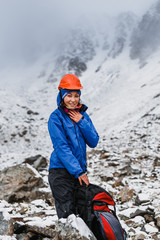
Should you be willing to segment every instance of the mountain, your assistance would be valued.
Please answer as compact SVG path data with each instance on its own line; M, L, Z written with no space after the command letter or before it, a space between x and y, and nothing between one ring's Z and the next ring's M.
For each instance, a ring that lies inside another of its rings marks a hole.
M114 17L103 15L83 16L58 36L58 40L54 42L54 47L49 40L46 47L41 48L38 44L34 51L30 51L35 46L37 39L30 46L27 57L22 60L22 64L15 63L10 67L1 67L0 74L0 112L1 116L0 123L0 141L1 145L0 156L0 169L21 163L29 156L40 154L49 159L52 148L47 129L47 122L50 114L56 107L56 98L58 91L57 87L62 76L67 73L74 73L79 77L84 88L82 92L82 101L89 107L88 111L100 135L100 142L95 152L88 148L90 176L92 180L101 184L111 190L117 196L122 187L113 189L113 182L106 183L104 176L111 174L115 176L120 172L123 165L130 171L130 175L126 175L123 181L132 186L137 197L143 187L153 203L152 207L158 215L160 200L156 183L159 179L159 142L160 130L159 126L160 112L160 62L159 58L160 52L160 1L157 1L141 18L130 12L126 12ZM108 152L110 157L107 161L102 155ZM141 169L141 174L135 176L135 169ZM155 186L157 193L149 190ZM134 207L133 198L130 206ZM96 168L100 169L98 177ZM100 162L104 161L102 167ZM148 185L143 185L144 181Z
M138 58L140 61L145 62L152 53L157 51L160 45L160 40L159 42L160 36L160 1L157 1L157 3L153 5L153 7L145 14L144 15L138 25L133 32L131 40L131 47L130 56L133 60L134 59Z
M88 17L84 16L78 19L74 25L62 33L57 45L52 48L36 61L32 64L19 66L8 69L3 68L0 72L1 92L1 126L1 140L3 147L14 152L21 143L23 151L30 146L31 149L39 151L43 145L42 139L47 135L47 128L46 124L50 113L56 108L56 104L57 88L62 75L70 72L77 74L80 78L84 87L82 91L82 101L88 105L88 111L92 118L100 135L107 135L114 130L120 131L130 123L138 121L146 114L159 113L159 95L160 83L159 78L160 74L159 65L159 33L158 29L160 2L159 0L155 5L144 14L141 18L130 12L122 13L116 17L111 17L104 15L99 17L95 15ZM25 136L27 140L14 136L20 134L27 129ZM39 127L39 123L43 131L39 134L35 133ZM50 143L47 137L47 150ZM143 54L150 48L146 56ZM28 114L29 109L34 113ZM31 119L34 115L35 119ZM38 111L38 114L33 114Z

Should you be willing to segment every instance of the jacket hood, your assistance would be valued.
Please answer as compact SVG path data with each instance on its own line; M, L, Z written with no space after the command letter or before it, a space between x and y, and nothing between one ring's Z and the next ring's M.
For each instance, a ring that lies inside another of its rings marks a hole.
M57 96L57 106L60 107L61 99L60 91Z

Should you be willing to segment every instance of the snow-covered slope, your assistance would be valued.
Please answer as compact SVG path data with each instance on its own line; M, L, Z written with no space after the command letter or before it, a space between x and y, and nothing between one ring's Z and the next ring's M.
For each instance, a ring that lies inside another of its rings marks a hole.
M115 18L105 16L101 16L96 23L86 17L78 19L75 27L65 32L66 36L59 41L58 47L55 53L55 48L41 58L32 65L25 65L8 69L4 69L0 71L1 92L0 96L1 100L1 134L2 154L18 154L23 153L27 155L37 151L41 151L49 155L50 143L47 130L47 121L50 114L56 107L57 86L63 74L70 72L77 74L80 78L84 87L82 91L82 101L89 107L88 111L92 118L98 131L101 136L106 135L113 130L119 130L124 128L130 121L137 122L143 115L155 111L159 114L159 92L160 86L159 75L160 77L158 39L157 42L157 51L151 53L142 62L140 50L134 55L134 59L130 57L141 42L146 35L146 28L143 29L144 20L147 15L147 23L150 28L155 26L155 21L159 13L159 0L141 19L130 12L121 14ZM148 49L148 45L144 45L143 50ZM135 46L135 39L139 42ZM27 112L32 109L32 113ZM30 153L25 151L29 149ZM141 40L137 40L141 37Z
M79 19L71 29L62 34L62 37L58 43L57 48L51 49L30 64L15 65L10 68L1 68L0 73L0 142L1 146L0 153L0 169L23 162L24 158L38 154L41 154L49 159L52 147L47 128L47 122L50 114L56 107L56 97L58 92L57 88L62 75L70 72L78 75L84 87L82 91L82 102L89 106L88 111L100 135L100 141L98 147L98 154L94 155L90 148L87 152L93 156L93 163L89 159L90 167L90 176L93 181L100 181L101 184L110 188L110 182L107 186L104 180L100 180L100 175L96 178L94 175L96 171L92 171L97 165L99 154L102 150L109 149L113 156L112 162L118 156L120 161L119 164L123 165L124 156L123 151L129 151L132 167L141 168L143 173L141 177L147 176L152 177L149 172L149 168L153 166L153 158L158 156L159 152L159 147L158 143L160 134L159 121L160 111L160 62L159 58L160 52L160 42L159 38L160 28L159 20L160 12L160 1L157 2L141 19L130 12L121 14L115 18L103 16L97 19L96 23L87 17ZM149 179L145 190L150 196L154 202L154 207L159 211L159 199L154 201L155 193L149 194L150 189L154 187L155 182L149 183ZM138 157L143 151L144 155L146 150L149 157L147 168L144 161L140 163ZM134 187L136 194L140 192L141 184L136 188L136 181L127 176L126 181ZM109 174L106 169L100 169L99 175ZM156 169L158 177L158 165ZM148 129L149 122L151 127ZM94 163L94 156L96 160Z

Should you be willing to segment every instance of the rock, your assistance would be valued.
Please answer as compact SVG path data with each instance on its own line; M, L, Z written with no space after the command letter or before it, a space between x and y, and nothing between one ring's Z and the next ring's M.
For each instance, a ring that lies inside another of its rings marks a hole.
M106 153L102 153L99 158L102 159L108 159L110 156L110 154Z
M136 236L135 240L145 240L146 239L146 235L142 234L138 234L138 236Z
M132 168L131 169L131 173L134 174L141 174L141 170L140 169Z
M150 203L150 199L148 195L146 194L140 194L136 197L135 202L135 204L138 205L140 205L144 203L148 203L149 204Z
M159 240L160 238L159 239L160 236L157 236L157 233L153 234L155 233L151 234L153 240Z
M0 235L8 235L8 228L9 226L8 221L4 220L3 214L4 213L0 212Z
M35 169L41 171L39 170L43 170L42 169L47 167L48 163L47 159L40 155L35 155L37 156L30 157L25 159L24 163L27 163L33 166Z
M30 240L31 238L32 237L33 237L33 235L31 236L29 235L28 237L28 234L24 233L20 234L17 234L16 237L17 240Z
M81 76L81 73L87 70L87 65L78 57L74 57L76 58L71 58L68 65L68 70L71 71L71 70L74 71L77 76Z
M154 215L152 214L153 215L149 214L145 214L144 216L146 223L153 222L154 220Z
M96 239L93 234L89 229L81 218L77 218L76 216L72 214L66 219L62 219L58 220L55 225L48 227L43 227L31 226L25 223L15 222L14 225L14 234L16 234L17 239L24 240L28 240L27 236L31 238L28 239L45 239L64 240L96 240Z
M135 228L140 227L142 227L144 225L145 221L145 219L144 218L140 216L136 216L135 218L126 220L125 222L127 225L127 226Z
M120 199L122 203L130 201L133 197L133 193L134 193L133 189L130 189L126 186L124 187L123 188L120 192L119 194L120 198Z
M43 227L31 226L27 224L16 222L14 224L14 232L17 236L17 238L22 236L27 238L27 236L29 237L34 236L34 239L37 239L39 236L44 237L54 238L55 237L58 235L58 232L55 231L55 226L51 228L47 227ZM31 239L30 237L29 239Z
M153 233L158 233L158 229L153 225L149 224L145 224L143 228L143 232L144 231L149 234L150 233L155 234Z
M82 219L78 217L77 217L73 214L66 219L61 219L57 222L55 230L59 232L59 238L62 240L96 240L95 236L93 234Z
M22 130L24 131L18 133L18 134L20 137L24 137L27 133L27 129Z
M115 162L112 161L108 162L108 166L111 167L115 167L119 166L119 162Z
M160 229L160 215L159 215L155 217L156 222L156 226Z
M119 179L115 181L116 182L112 184L113 189L114 188L120 186L124 186L123 181L122 183L123 177L119 178Z
M148 207L146 208L137 208L135 212L131 213L130 217L133 218L136 216L145 216L143 215L154 216L155 215L154 210Z
M21 164L23 165L18 165L7 168L0 172L0 186L1 192L0 199L6 200L10 203L24 201L31 201L41 197L46 199L45 192L43 192L43 193L39 191L39 188L43 188L47 186L43 183L43 180L38 172L27 164Z
M9 236L13 235L13 226L12 221L6 221L3 216L3 214L4 213L0 212L0 235L11 235Z
M154 160L153 166L157 166L155 167L160 166L160 158L158 157L157 156Z
M31 111L33 110L28 110L27 113L29 115L39 115L39 113L37 112Z
M114 178L112 173L108 173L105 175L100 175L101 180L105 182L112 180L114 179L112 178Z

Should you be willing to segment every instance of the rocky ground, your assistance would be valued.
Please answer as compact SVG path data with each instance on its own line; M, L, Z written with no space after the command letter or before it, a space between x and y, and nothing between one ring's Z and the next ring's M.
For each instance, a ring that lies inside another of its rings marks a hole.
M124 228L127 230L129 239L160 239L159 231L160 229L160 199L159 195L160 191L160 154L159 156L160 148L159 140L160 126L160 116L148 114L140 119L136 125L130 124L127 128L118 134L113 132L109 138L104 138L102 146L94 153L93 151L88 154L90 161L89 165L90 167L90 177L107 189L112 193L117 202L118 213L119 217L124 224Z
M122 225L128 233L128 239L136 240L145 239L160 239L160 153L160 115L148 114L140 119L135 125L130 123L122 132L114 132L109 136L101 138L100 142L96 150L88 149L88 173L90 181L103 187L112 194L117 204L117 213ZM94 236L90 234L86 235L78 231L80 219L73 216L65 221L58 221L55 210L53 201L48 184L48 160L40 155L25 159L23 164L16 165L2 170L0 174L0 187L1 191L0 210L0 227L0 239L7 239L6 233L9 239L94 239ZM73 224L77 221L77 225Z

